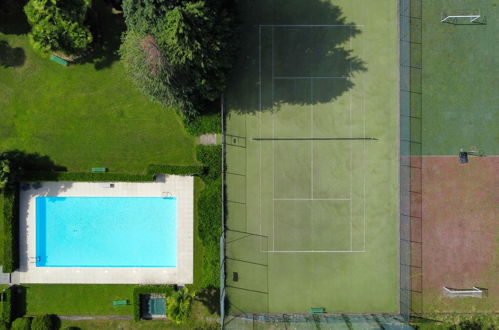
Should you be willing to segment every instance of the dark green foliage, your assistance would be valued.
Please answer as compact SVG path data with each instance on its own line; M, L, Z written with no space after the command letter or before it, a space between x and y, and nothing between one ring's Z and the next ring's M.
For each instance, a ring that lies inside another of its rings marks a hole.
M216 99L226 87L227 74L232 64L232 60L235 50L234 34L232 30L232 18L224 7L217 1L206 1L125 0L123 4L128 30L124 37L120 53L125 65L126 70L138 87L147 95L167 106L172 106L179 110L185 119L191 120L206 108L207 103Z
M27 317L21 317L16 319L15 319L11 326L11 330L23 330L38 329L42 330L39 328L35 328L31 327L32 322L31 318Z
M92 36L88 27L84 25L86 13L91 4L91 0L30 0L25 7L25 12L32 29L30 37L34 47L44 53L55 52L63 52L69 54L76 54L86 49L92 41Z
M205 171L204 167L200 166L192 166L170 165L160 165L150 164L147 169L147 173L151 175L160 174L184 175L202 175Z
M19 208L18 191L16 185L3 190L4 205L3 210L3 220L2 224L3 238L3 273L11 273L18 268L19 264L18 229L19 213Z
M9 181L11 174L10 165L10 161L7 159L0 159L0 189L4 188Z
M153 176L148 174L144 175L136 174L112 173L102 173L80 172L58 172L54 171L50 172L38 171L31 171L23 173L22 180L27 181L88 181L92 182L97 181L101 181L108 182L113 181L120 182L118 181L127 182L149 182L153 180Z
M6 321L0 320L0 330L7 330L8 328L8 323L4 322Z
M181 324L186 322L190 315L191 309L191 304L193 299L195 295L195 292L190 290L188 287L183 287L182 289L175 292L170 296L166 298L167 304L167 315L170 320L178 324Z
M221 176L222 170L222 146L212 146L198 145L196 148L196 153L197 159L203 163L206 169L206 172L203 178L206 182L210 181L215 180Z
M184 125L188 133L194 136L197 136L205 134L214 133L221 133L221 125L220 114L203 114L198 116L193 119L188 121L184 119Z
M143 286L138 286L134 288L133 295L133 316L135 321L139 321L141 318L141 305L140 307L141 302L140 295L151 294L155 293L160 294L164 294L166 298L171 295L175 290L176 286L163 286L145 285Z
M2 321L7 324L10 324L13 320L15 315L14 310L14 301L13 297L14 293L13 290L16 286L12 286L7 288L6 288L3 294L2 311Z
M221 209L222 211L221 178L207 185L200 195L198 206L198 209L200 220L198 227L198 234L205 247L218 245L220 236L222 232L221 220L222 216Z
M202 270L202 274L203 274L201 283L200 283L202 287L207 287L220 288L220 246L218 242L217 243L213 242L212 245L205 247L205 252L203 258Z
M45 314L47 315L39 315L34 317L31 324L31 330L51 330L56 329L56 317L55 315L51 315Z

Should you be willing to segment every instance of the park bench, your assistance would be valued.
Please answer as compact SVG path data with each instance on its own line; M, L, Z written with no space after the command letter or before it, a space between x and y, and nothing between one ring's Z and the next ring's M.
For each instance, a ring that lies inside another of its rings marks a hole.
M310 313L314 314L321 313L326 313L326 312L325 308L321 307L317 307L315 308L310 308Z
M51 55L50 57L50 61L51 60L57 63L62 65L67 66L69 65L69 62L55 55Z
M129 300L116 300L112 302L112 305L115 306L124 306L129 304Z
M93 168L91 169L92 173L103 173L107 172L107 168L97 167L95 168Z

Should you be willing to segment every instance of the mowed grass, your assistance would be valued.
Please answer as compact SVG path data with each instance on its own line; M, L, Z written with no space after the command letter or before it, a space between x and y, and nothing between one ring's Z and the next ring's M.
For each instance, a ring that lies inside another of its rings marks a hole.
M127 299L132 303L134 285L96 285L74 284L22 284L26 289L26 315L50 314L51 313L59 315L132 315L133 310L132 305L117 307L112 307L112 301Z
M441 0L437 1L423 1L422 40L422 149L423 155L456 155L462 147L467 151L474 147L488 155L499 155L499 131L497 127L499 120L497 84L497 78L499 74L499 59L497 55L497 31L499 27L498 4L487 0ZM439 19L442 11L451 14L463 11L478 11L486 17L487 25L456 25L440 23Z
M93 167L105 167L114 172L142 172L150 163L187 165L196 163L194 151L195 138L186 133L180 118L174 111L151 101L139 92L126 77L122 64L118 61L114 61L116 48L108 50L109 61L105 66L92 63L64 67L40 56L31 49L26 35L0 34L0 41L6 41L11 49L15 49L20 59L24 53L24 59L10 67L0 66L0 150L17 149L50 157L53 162L72 171L86 171ZM119 35L120 31L111 30L108 34L113 33Z

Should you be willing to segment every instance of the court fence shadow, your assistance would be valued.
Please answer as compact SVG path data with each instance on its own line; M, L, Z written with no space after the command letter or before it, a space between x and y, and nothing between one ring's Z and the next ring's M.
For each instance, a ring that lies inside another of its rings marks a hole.
M353 52L349 45L350 41L361 33L361 26L349 21L344 15L341 8L331 3L317 0L304 1L298 0L261 0L253 1L245 0L238 3L238 11L240 23L240 47L228 85L227 100L231 110L242 113L276 110L283 103L303 105L331 102L355 86L352 78L356 73L366 71L366 63ZM303 82L308 83L316 77L321 80L321 84L314 84L313 98L309 92L310 88L303 87Z

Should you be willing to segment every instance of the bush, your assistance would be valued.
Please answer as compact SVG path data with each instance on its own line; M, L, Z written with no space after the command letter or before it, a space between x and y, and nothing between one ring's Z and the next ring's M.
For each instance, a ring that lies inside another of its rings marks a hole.
M222 170L222 146L212 146L198 145L196 149L196 155L198 160L203 163L206 169L203 178L205 182L215 180L221 176Z
M35 329L31 327L31 322L32 324L31 318L27 317L22 317L15 319L11 326L11 330L26 330Z
M195 295L194 291L190 291L188 287L182 287L184 288L175 292L170 296L166 298L167 304L167 314L169 319L177 324L181 324L186 322L190 315L191 309L191 303Z
M219 244L214 244L206 247L205 248L203 257L202 272L203 275L201 281L201 287L209 287L220 288L220 248Z
M56 329L56 317L55 315L51 315L45 314L47 315L39 315L34 317L31 324L31 330L51 330Z
M2 320L0 320L0 330L8 330L9 328L9 324L7 323Z
M191 120L184 120L184 125L188 133L194 136L197 136L205 134L216 133L221 133L221 121L220 114L204 114L198 116Z
M24 10L26 14L28 21L32 27L30 38L34 48L44 53L57 52L63 52L67 54L76 54L86 49L92 41L92 36L88 27L83 24L88 10L91 4L91 0L74 0L70 1L58 0L30 0Z
M18 268L19 264L18 228L19 216L19 203L17 186L9 186L3 190L3 201L4 199L2 230L4 234L3 235L3 273L11 273Z
M91 182L100 181L108 182L113 181L120 182L149 182L154 180L153 176L148 174L146 175L117 173L102 173L80 172L63 172L49 171L45 172L41 171L32 171L30 172L25 172L22 177L22 180L27 181L87 181Z
M138 286L134 288L133 295L133 316L135 321L139 321L141 318L141 309L140 302L141 304L140 295L157 293L158 294L164 294L166 298L171 295L175 290L176 286L163 286L147 285L142 286Z
M205 169L201 166L191 166L169 165L160 165L150 164L147 169L147 173L151 175L161 174L182 175L203 175Z

